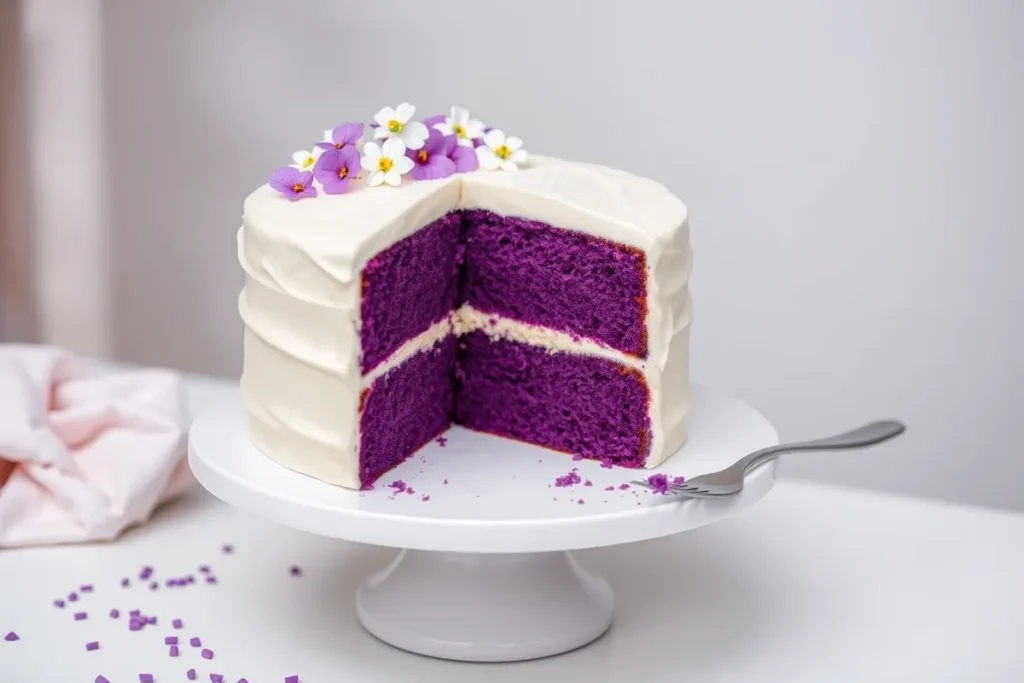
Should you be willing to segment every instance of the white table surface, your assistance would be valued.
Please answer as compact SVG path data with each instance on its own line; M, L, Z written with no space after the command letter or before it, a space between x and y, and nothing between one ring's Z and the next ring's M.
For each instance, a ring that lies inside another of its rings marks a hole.
M287 674L300 674L302 683L378 683L386 681L424 681L510 683L559 681L616 682L631 680L657 681L831 683L1024 682L1024 516L782 480L763 502L732 520L661 540L577 553L580 562L612 583L617 603L616 621L607 636L580 651L545 660L513 664L482 665L433 660L395 650L364 633L354 614L354 590L365 576L392 558L394 551L331 540L290 530L234 510L198 489L158 511L151 523L110 544L11 550L0 553L0 635L15 630L22 640L0 643L0 683L91 683L100 672L114 683L137 681L138 672L155 673L157 683L185 681L184 670L195 666L202 682L218 671L226 682L279 683ZM149 563L161 578L192 573L209 563L220 582L151 592L136 581L125 591L118 581ZM219 396L228 385L213 380L191 379L189 389L194 412ZM157 615L159 625L129 633L124 613L118 621L107 616L111 607ZM61 611L50 604L85 582L96 589ZM196 634L217 654L208 663L185 641ZM172 633L182 637L182 656L170 659L162 640ZM99 640L102 649L86 653L85 642ZM186 622L181 632L169 627L175 616ZM303 567L300 578L288 575L292 563ZM75 622L72 613L87 610L89 619ZM219 551L227 541L236 548L230 556Z

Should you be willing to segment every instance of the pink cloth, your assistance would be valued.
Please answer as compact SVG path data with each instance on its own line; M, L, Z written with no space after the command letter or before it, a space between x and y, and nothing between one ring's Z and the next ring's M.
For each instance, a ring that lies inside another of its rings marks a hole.
M106 373L62 350L51 347L0 345L0 547L114 539L129 527L146 521L158 504L180 493L193 482L185 457L186 409L179 377L170 371L148 370Z

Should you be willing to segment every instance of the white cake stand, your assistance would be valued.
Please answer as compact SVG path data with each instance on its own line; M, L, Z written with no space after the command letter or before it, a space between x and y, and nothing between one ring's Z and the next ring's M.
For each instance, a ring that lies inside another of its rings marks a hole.
M403 549L390 566L365 581L357 595L357 614L363 626L376 637L399 648L430 656L467 661L514 661L553 655L580 647L603 635L613 620L613 594L607 583L584 572L567 551L634 542L673 534L724 519L762 498L774 484L774 463L752 472L741 495L722 500L698 500L666 497L622 484L657 472L690 477L724 467L746 453L778 442L771 424L754 409L720 392L694 387L688 443L657 471L607 469L592 461L575 461L563 454L459 428L449 430L445 447L433 442L381 479L373 491L357 492L331 486L279 466L249 444L240 397L236 396L196 419L189 436L189 463L199 482L224 502L290 527L330 537ZM566 488L555 481L575 468L582 482ZM389 487L399 479L414 493Z

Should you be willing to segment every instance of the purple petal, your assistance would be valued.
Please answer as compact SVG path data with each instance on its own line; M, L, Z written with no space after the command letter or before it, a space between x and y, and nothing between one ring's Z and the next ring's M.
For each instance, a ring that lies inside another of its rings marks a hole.
M479 165L478 159L474 149L461 146L457 146L450 156L454 164L456 172L463 173L475 171Z
M427 162L416 164L408 175L416 180L429 180L445 178L451 175L455 172L455 165L453 161L442 154L437 154L429 157Z
M431 127L429 130L427 139L421 149L425 150L429 155L445 153L445 136L439 131Z
M272 188L284 194L291 194L295 191L292 189L294 185L300 182L302 174L299 170L289 166L276 169L271 175L269 183Z
M444 115L435 115L423 119L424 126L425 125L432 130L436 124L445 122L446 116Z
M458 145L458 137L453 134L444 136L444 154L450 158L451 158Z
M333 138L336 143L341 143L346 146L351 145L355 145L362 139L364 132L364 123L344 123L333 130Z
M352 176L348 175L344 178L340 178L336 175L330 175L322 179L318 177L317 180L321 183L324 193L328 195L333 195L344 194L347 190Z

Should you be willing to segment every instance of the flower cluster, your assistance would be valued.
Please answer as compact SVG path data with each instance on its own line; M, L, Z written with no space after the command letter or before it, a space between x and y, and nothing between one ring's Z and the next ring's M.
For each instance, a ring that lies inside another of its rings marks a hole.
M366 126L361 123L347 123L326 131L323 140L315 144L312 149L294 152L292 165L276 169L270 177L270 186L292 201L317 196L319 190L326 194L342 194L349 190L351 181L359 177L370 187L385 185L396 187L401 185L405 176L417 181L440 179L456 173L467 173L478 169L514 171L528 158L522 140L471 118L467 110L453 105L448 115L430 116L421 121L414 120L416 108L407 102L394 107L384 107L376 113L370 126L372 140L363 142Z

